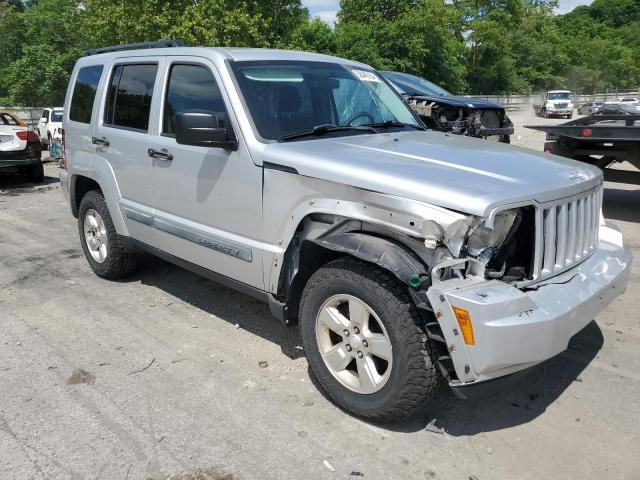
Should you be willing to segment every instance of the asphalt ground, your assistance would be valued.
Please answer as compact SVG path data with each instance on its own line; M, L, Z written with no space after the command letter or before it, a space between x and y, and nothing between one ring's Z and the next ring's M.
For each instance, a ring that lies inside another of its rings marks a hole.
M76 222L59 190L57 165L47 163L45 184L34 186L19 176L0 177L0 480L8 479L297 479L459 479L463 480L640 479L638 436L640 429L640 306L637 262L627 291L573 339L567 351L533 369L516 388L478 401L459 401L444 387L440 401L411 421L385 426L367 424L340 411L319 393L311 379L296 330L283 328L262 303L149 256L144 258L139 271L124 281L108 282L94 276L82 254ZM605 183L604 216L619 225L637 258L640 245L640 189L633 184ZM517 126L512 143L541 150L545 135L520 128L522 124L565 120L537 119L527 114L512 114Z

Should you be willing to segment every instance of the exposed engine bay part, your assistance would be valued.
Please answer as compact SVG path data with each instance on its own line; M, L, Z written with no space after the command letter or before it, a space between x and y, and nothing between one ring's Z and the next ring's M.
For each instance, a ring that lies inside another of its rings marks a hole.
M514 126L504 110L484 109L468 106L464 107L449 105L447 103L411 96L406 98L407 102L418 114L427 127L435 130L479 138L485 138L499 136L499 142L510 143L510 136L514 131Z
M506 210L497 214L494 220L492 228L488 227L484 219L471 216L465 219L454 222L448 227L441 241L451 254L453 258L471 258L481 263L484 267L484 276L488 279L497 279L507 282L517 282L532 278L533 272L533 257L535 249L535 211L533 207L523 207L515 209Z

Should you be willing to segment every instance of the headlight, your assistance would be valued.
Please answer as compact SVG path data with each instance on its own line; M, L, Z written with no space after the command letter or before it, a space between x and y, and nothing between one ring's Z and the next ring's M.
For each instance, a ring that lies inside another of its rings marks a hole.
M444 243L455 257L460 256L464 248L467 254L473 257L478 257L487 249L499 250L512 233L516 230L521 218L521 214L518 209L502 211L496 215L493 228L487 228L485 220L478 217L471 216L466 219L457 221L450 225L446 232L444 239Z
M490 248L496 250L500 249L511 232L515 230L520 218L520 213L516 210L509 210L497 214L494 223L493 229L489 229L484 222L480 223L476 228L470 231L466 244L468 254L475 257L479 256L485 249Z

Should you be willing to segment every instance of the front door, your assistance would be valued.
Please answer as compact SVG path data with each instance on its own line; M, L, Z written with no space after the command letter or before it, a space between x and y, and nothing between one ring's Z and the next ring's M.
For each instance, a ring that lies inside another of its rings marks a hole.
M229 109L228 99L219 87L219 77L214 65L205 59L184 57L168 59L165 65L164 86L158 129L151 138L151 149L160 154L153 160L152 171L156 227L159 249L195 264L255 287L264 289L262 262L262 246L260 239L262 216L262 169L253 163ZM204 112L216 115L220 127L233 128L239 140L239 147L237 151L214 148L179 145L175 139L175 115L183 112Z
M138 62L123 59L121 64L116 61L109 74L108 87L103 95L101 112L92 141L95 145L97 157L101 157L107 162L94 162L94 165L108 165L115 177L120 194L119 205L130 236L151 245L155 246L155 230L153 226L153 209L151 173L151 159L148 155L149 141L149 133L152 127L154 99L159 93L156 79L160 68L160 61L145 57L144 61Z

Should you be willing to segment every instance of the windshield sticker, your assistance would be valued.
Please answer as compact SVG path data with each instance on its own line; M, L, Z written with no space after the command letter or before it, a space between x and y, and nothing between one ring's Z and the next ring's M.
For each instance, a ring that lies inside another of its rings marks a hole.
M379 78L373 72L362 70L357 70L353 69L351 73L355 74L358 79L362 81L375 82L380 82Z

